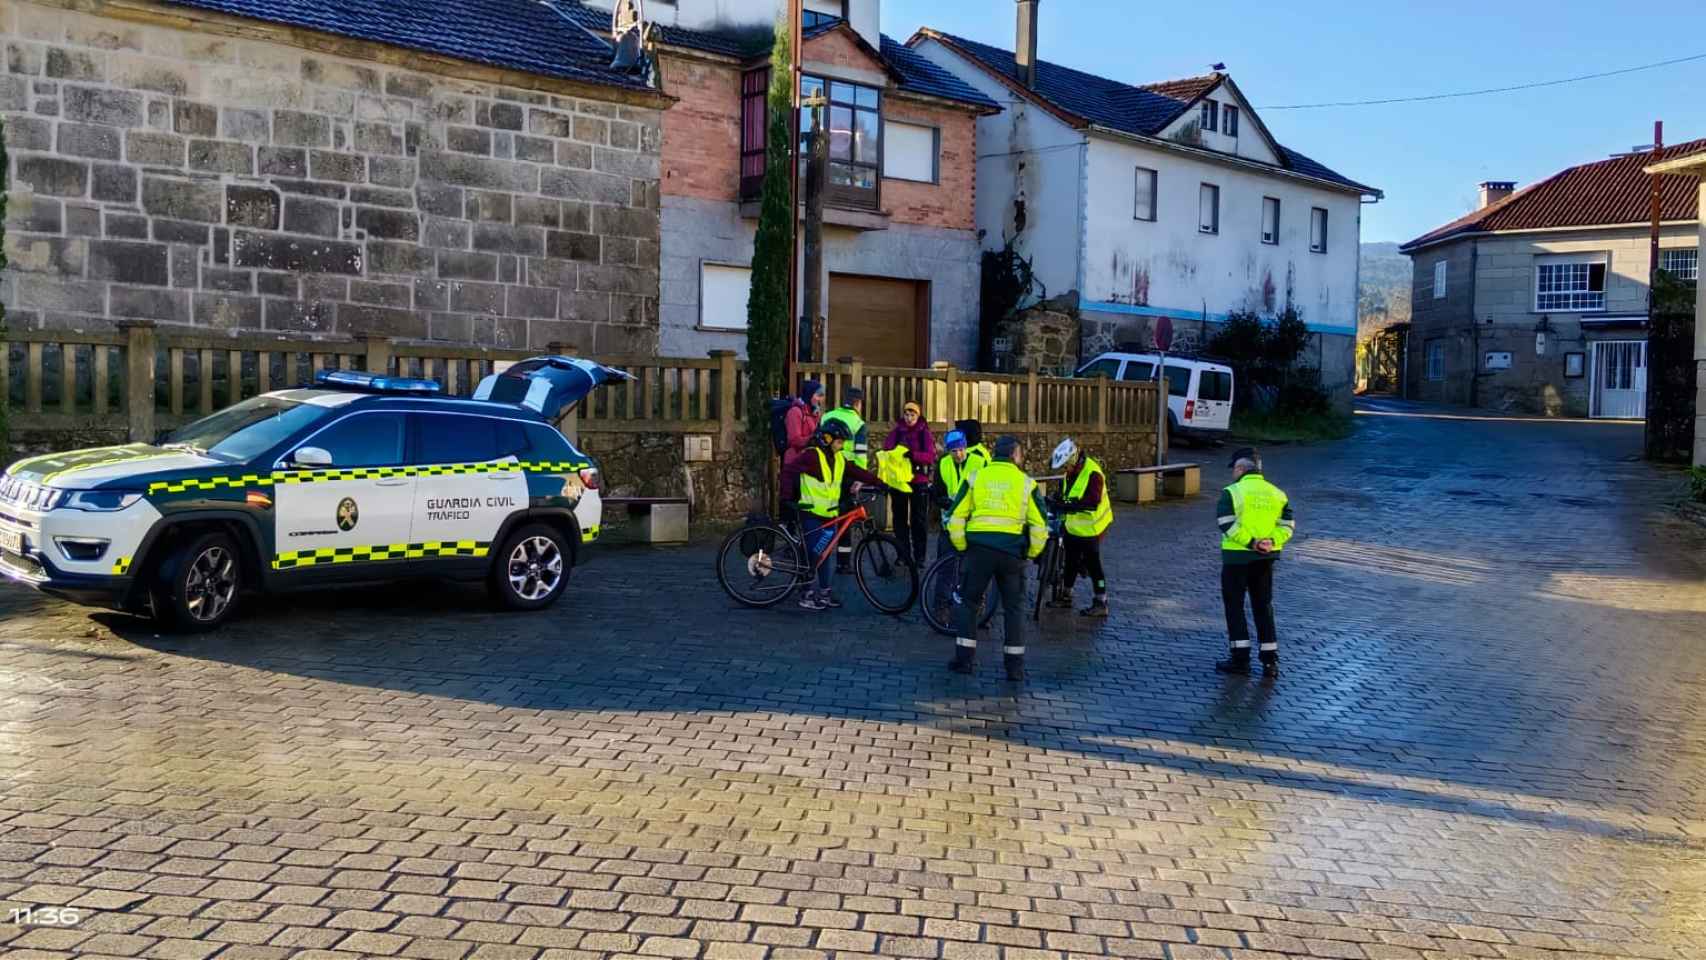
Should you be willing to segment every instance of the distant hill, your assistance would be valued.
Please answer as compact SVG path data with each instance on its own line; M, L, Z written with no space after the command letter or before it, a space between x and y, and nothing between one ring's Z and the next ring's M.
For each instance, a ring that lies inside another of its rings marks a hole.
M1409 258L1399 253L1399 244L1393 242L1361 243L1361 256L1359 302L1359 336L1392 324L1409 322L1411 313L1412 266Z

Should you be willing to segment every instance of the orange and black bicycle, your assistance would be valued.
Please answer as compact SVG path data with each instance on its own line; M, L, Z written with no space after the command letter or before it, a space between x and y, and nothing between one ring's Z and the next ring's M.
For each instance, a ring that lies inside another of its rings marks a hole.
M856 498L854 509L830 521L834 535L814 561L801 535L793 526L766 520L746 526L727 537L718 553L718 581L734 600L747 607L764 608L779 604L800 587L812 583L819 566L833 561L837 545L857 531L859 540L853 551L853 570L860 591L873 608L885 614L900 615L911 609L918 593L919 573L896 538L880 531L866 507L881 491L867 491Z

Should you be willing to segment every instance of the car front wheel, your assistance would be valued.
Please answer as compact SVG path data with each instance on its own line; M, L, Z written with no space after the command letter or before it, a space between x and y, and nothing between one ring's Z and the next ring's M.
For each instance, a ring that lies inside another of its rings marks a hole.
M151 596L155 618L165 627L185 632L205 632L215 629L228 620L236 609L243 584L242 564L236 542L226 533L210 532L192 538L172 552L163 566Z
M568 582L572 561L570 547L560 531L546 524L528 524L511 533L502 544L491 575L490 588L494 597L502 606L517 610L538 610L549 606L559 598Z

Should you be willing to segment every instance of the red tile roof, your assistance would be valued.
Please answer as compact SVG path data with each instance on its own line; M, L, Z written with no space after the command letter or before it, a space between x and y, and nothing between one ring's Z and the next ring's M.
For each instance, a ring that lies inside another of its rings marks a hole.
M1463 234L1618 224L1640 224L1649 222L1651 177L1642 171L1645 166L1706 151L1706 138L1667 147L1660 151L1626 155L1571 167L1409 241L1400 248L1406 252ZM1661 178L1661 218L1666 221L1698 220L1698 181L1695 177L1667 176Z
M1224 75L1217 73L1205 75L1137 85L1142 89L1188 103L1194 101L1217 85Z

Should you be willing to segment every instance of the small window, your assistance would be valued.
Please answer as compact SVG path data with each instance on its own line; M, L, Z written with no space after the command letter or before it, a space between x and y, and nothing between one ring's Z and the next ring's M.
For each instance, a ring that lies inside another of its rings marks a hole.
M751 268L723 264L703 263L701 269L700 326L710 329L745 331L748 325L748 302L751 286Z
M770 74L767 67L748 71L742 74L741 115L740 190L743 199L752 199L760 196L766 163L766 139L768 119L768 107L767 98Z
M1154 378L1154 364L1147 361L1132 360L1127 362L1120 379L1125 382L1151 382Z
M1328 210L1316 207L1311 209L1310 251L1323 254L1327 251L1328 233Z
M323 448L331 455L332 467L341 468L401 465L404 459L404 415L400 413L368 413L353 415L334 424L308 440L305 445Z
M1222 109L1222 131L1226 136L1234 138L1238 137L1239 111L1235 106L1227 105Z
M1218 234L1220 221L1220 191L1218 186L1204 182L1200 187L1199 196L1199 231L1206 234Z
M1426 342L1426 378L1430 381L1443 381L1445 377L1445 344L1443 340L1436 339Z
M1446 297L1447 277L1447 261L1443 260L1436 261L1433 267L1433 299L1442 299Z
M1279 229L1281 204L1279 199L1271 197L1263 197L1263 213L1261 229L1261 242L1270 245L1277 245L1279 241Z
M1121 360L1114 358L1100 358L1087 365L1079 370L1078 376L1084 378L1106 377L1111 379L1116 376Z
M1211 100L1206 100L1201 104L1200 121L1200 127L1203 132L1216 132L1218 127L1218 102Z
M1165 368L1168 385L1169 396L1185 397L1189 395L1189 390L1193 371L1190 367L1176 366L1169 363Z
M1199 379L1199 399L1209 401L1231 401L1232 383L1231 374L1223 371L1202 370Z
M1152 169L1137 167L1135 178L1135 196L1134 219L1154 222L1157 218L1157 194L1158 172Z
M1698 276L1698 248L1676 248L1661 251L1661 268L1677 279L1691 283L1696 281Z

